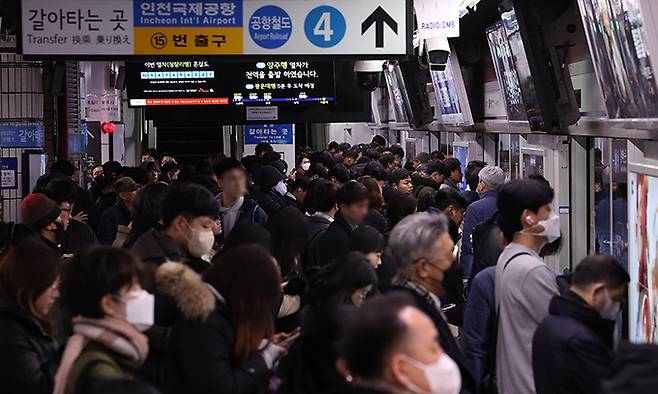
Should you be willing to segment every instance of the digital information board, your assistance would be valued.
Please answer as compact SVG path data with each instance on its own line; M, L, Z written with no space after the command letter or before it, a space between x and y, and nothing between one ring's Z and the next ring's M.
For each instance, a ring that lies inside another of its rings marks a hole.
M297 105L304 104L327 105L335 102L334 67L332 62L290 60L274 61L228 62L216 62L204 60L190 60L188 61L152 61L140 63L127 63L127 82L129 102L130 106L170 106L219 105L267 105L271 104L284 105Z

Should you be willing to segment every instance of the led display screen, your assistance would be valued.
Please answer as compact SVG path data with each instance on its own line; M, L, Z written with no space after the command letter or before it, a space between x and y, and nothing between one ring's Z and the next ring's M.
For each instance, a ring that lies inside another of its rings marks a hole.
M646 31L643 17L640 13L640 0L579 0L580 8L593 62L610 119L643 119L658 118L658 92L655 73L651 65L650 56L656 56L648 52Z
M155 61L139 63L127 63L127 83L130 106L180 106L209 105L304 105L308 104L327 105L335 102L334 85L334 67L332 62L319 62L297 60L237 62L216 62L204 60L172 61Z
M520 82L515 65L512 52L505 28L502 23L498 22L487 29L487 37L492 58L497 77L505 104L509 121L520 121L525 123L528 119Z

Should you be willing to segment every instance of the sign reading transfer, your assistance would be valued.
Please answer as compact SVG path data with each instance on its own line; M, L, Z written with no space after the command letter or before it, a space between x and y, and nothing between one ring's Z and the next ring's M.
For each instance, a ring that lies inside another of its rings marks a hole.
M117 55L121 56L144 55L372 55L403 56L412 53L411 35L413 12L412 0L372 0L364 1L342 0L163 0L156 1L141 0L22 0L22 51L28 55Z

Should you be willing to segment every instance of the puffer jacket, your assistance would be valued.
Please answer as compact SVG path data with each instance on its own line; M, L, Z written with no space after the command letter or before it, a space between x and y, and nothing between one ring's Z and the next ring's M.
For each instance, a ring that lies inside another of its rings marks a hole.
M156 274L156 285L158 293L171 298L180 312L170 331L166 392L173 393L205 394L218 393L257 393L263 390L269 377L269 370L261 354L255 355L243 365L236 365L234 361L234 349L237 334L228 309L221 296L211 287L201 281L200 277L184 265L175 263L167 263L160 266Z

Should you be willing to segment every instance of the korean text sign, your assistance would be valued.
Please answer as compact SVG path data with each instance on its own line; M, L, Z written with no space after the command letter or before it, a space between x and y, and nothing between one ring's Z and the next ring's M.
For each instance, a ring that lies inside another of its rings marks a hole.
M170 0L57 0L22 0L22 50L25 55L251 55L271 54L280 55L325 54L358 55L362 54L405 55L411 51L410 30L411 0L373 0L356 2L352 0Z

